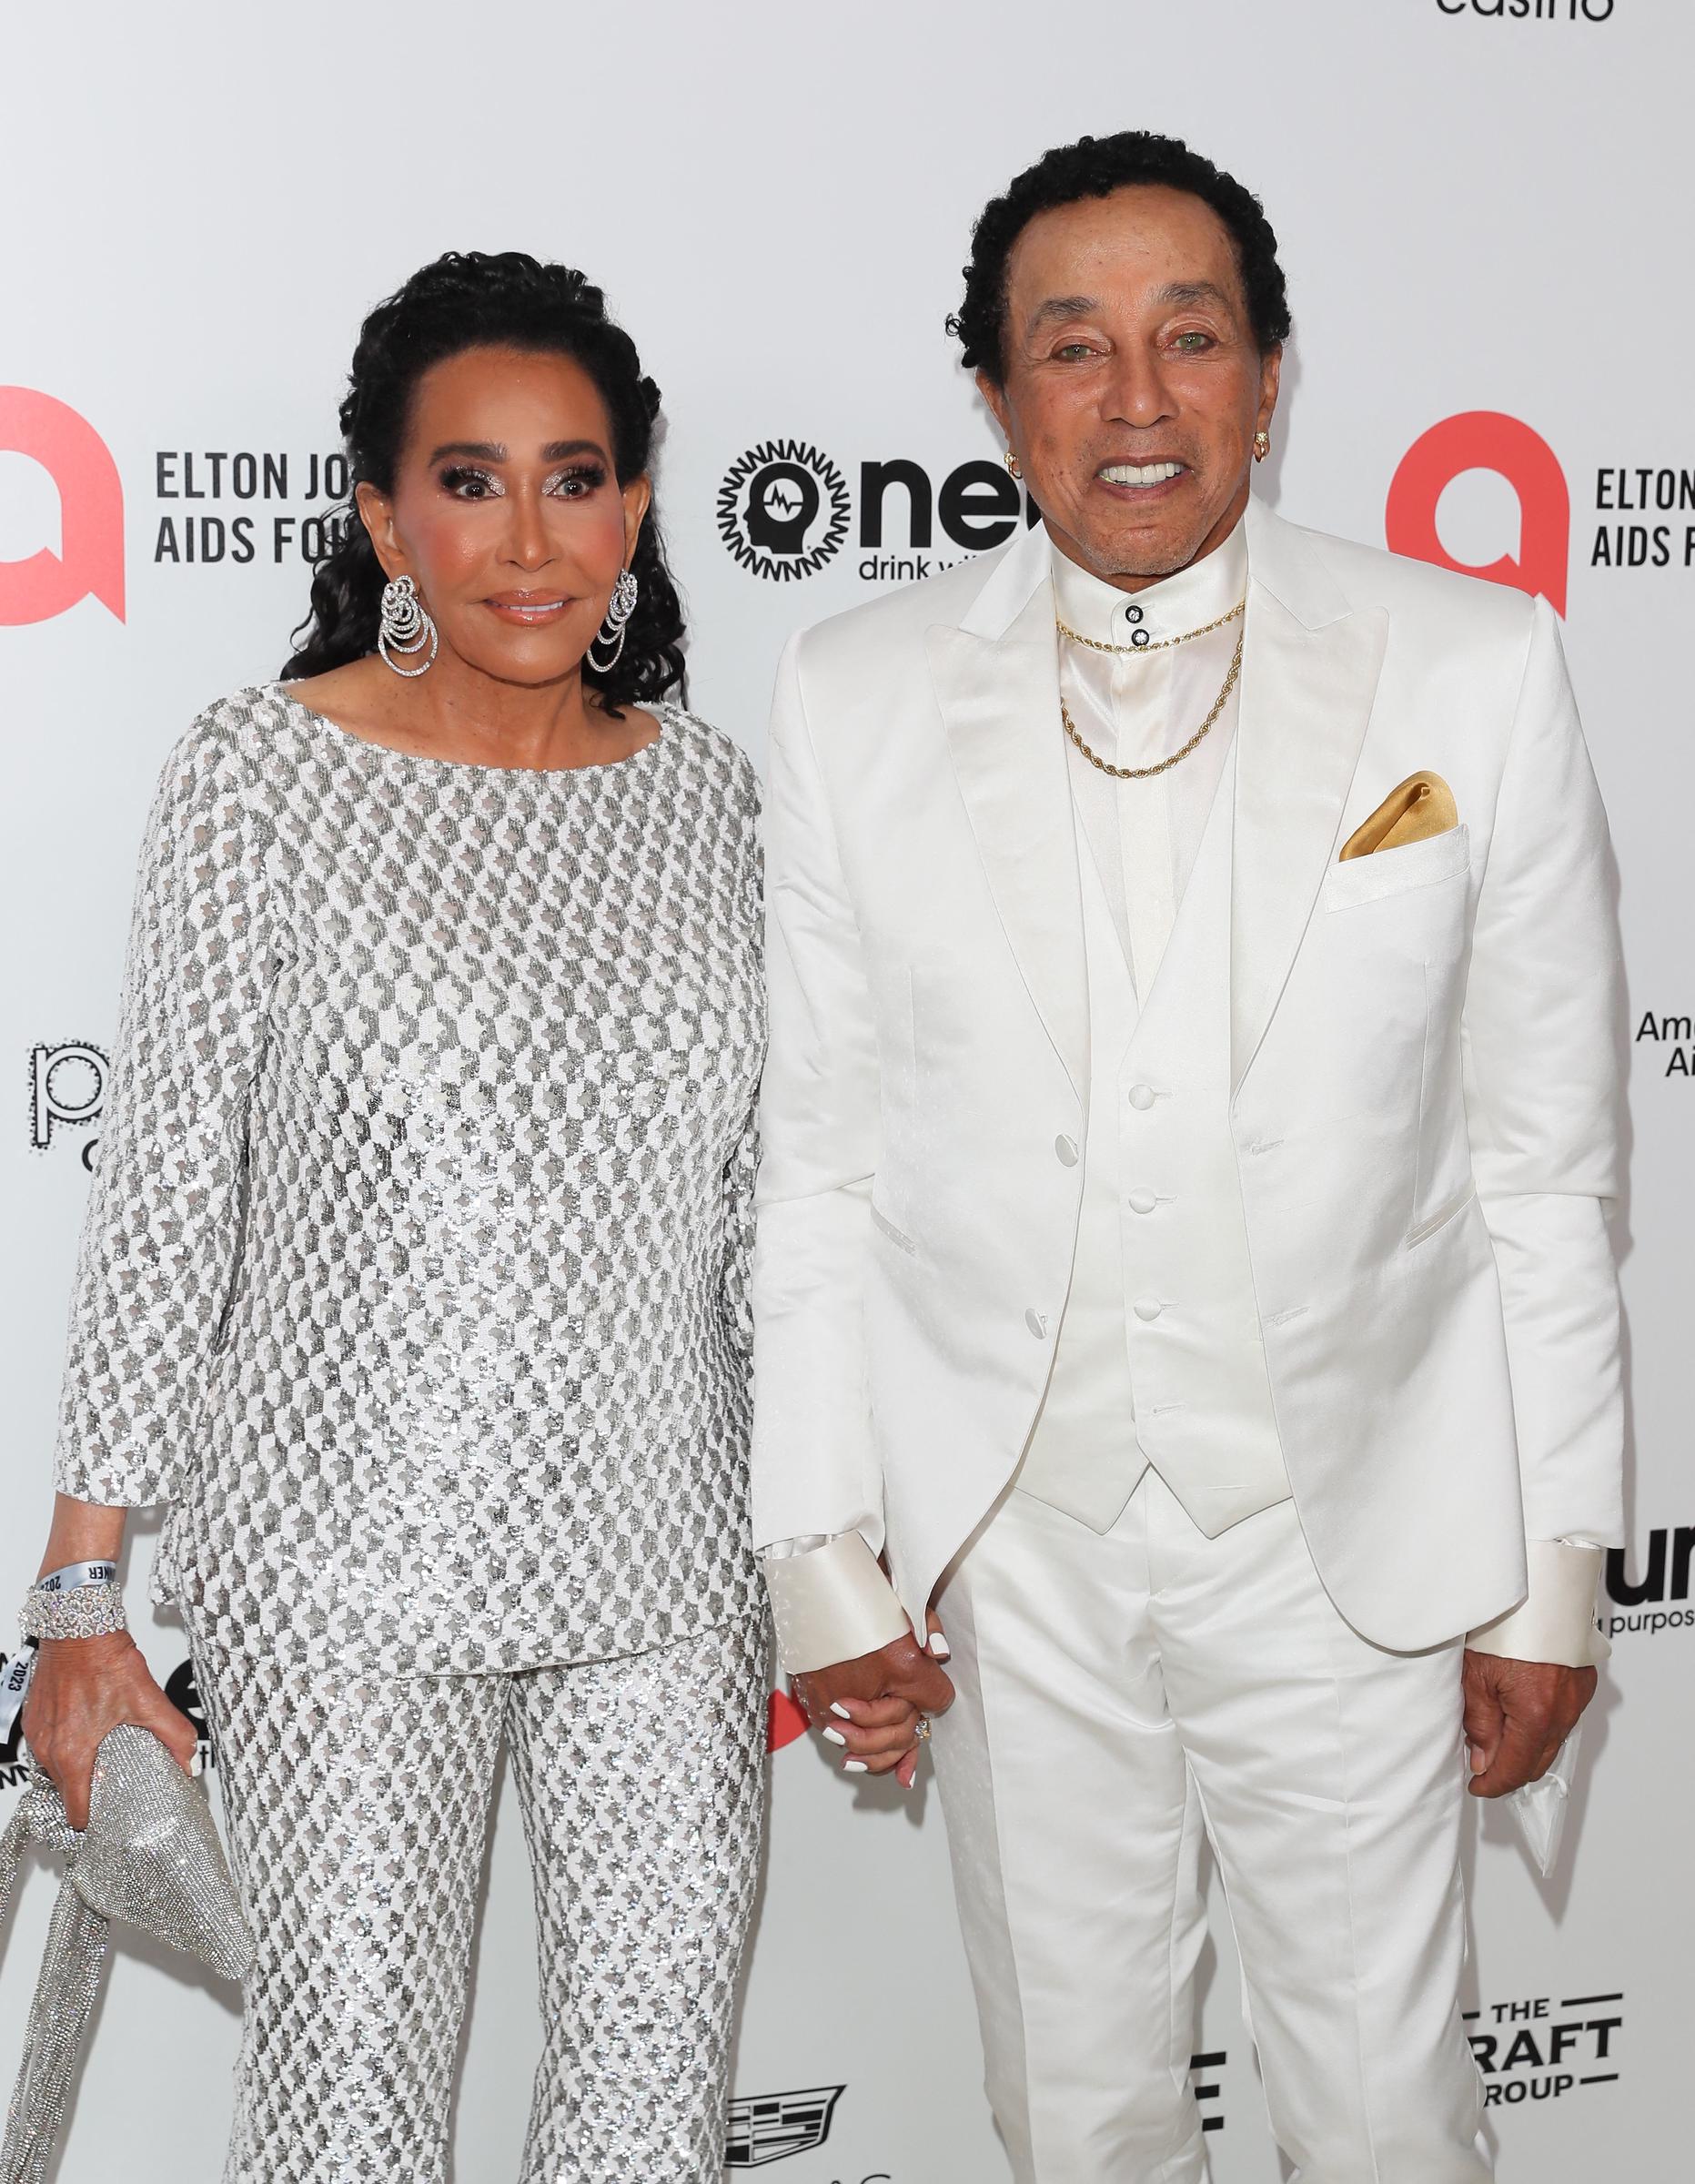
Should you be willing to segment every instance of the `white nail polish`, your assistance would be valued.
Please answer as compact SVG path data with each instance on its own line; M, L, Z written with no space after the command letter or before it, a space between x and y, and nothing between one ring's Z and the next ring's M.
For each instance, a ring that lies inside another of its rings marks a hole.
M951 1657L951 1648L943 1633L935 1633L931 1635L928 1643L930 1651L936 1659L945 1660Z
M822 1733L824 1739L840 1745L845 1745L846 1740L842 1733L832 1726L824 1729Z
M839 1702L832 1702L831 1705L831 1711L842 1719L851 1721L853 1717L847 1708Z
M842 1771L851 1774L867 1772L867 1764L860 1760L850 1758L843 1763Z

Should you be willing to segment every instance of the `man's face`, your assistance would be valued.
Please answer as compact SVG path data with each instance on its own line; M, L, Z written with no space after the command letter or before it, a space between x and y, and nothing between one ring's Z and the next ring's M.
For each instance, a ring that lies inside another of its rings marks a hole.
M1280 350L1261 358L1251 329L1230 237L1219 217L1196 197L1161 186L1139 185L1036 215L1019 236L1009 260L1002 386L982 372L978 383L1007 437L1052 537L1071 559L1128 591L1190 564L1228 536L1246 503L1255 431L1268 428L1276 399Z

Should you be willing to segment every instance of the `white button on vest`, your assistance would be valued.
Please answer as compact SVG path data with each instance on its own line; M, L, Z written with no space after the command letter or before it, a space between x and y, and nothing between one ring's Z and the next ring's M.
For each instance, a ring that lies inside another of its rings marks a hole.
M1140 1215L1148 1214L1155 1210L1158 1201L1155 1192L1140 1188L1128 1193L1127 1202L1132 1210Z
M1131 1088L1128 1097L1131 1107L1139 1111L1145 1111L1155 1104L1155 1095L1152 1088L1145 1084L1138 1084Z
M1135 1303L1134 1309L1136 1317L1145 1322L1152 1322L1161 1316L1164 1307L1157 1299L1141 1299Z
M1044 1336L1046 1328L1046 1317L1032 1308L1025 1312L1025 1324L1032 1335L1039 1339Z
M1067 1168L1074 1167L1078 1163L1079 1152L1076 1144L1070 1137L1062 1134L1054 1140L1054 1151L1061 1163Z

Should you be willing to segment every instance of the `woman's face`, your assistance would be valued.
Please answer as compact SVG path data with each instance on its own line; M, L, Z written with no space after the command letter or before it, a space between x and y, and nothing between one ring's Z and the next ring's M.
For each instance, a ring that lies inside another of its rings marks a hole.
M610 421L596 384L580 365L561 354L476 346L434 365L418 382L390 494L361 483L358 508L388 577L409 574L438 629L443 652L502 682L537 687L574 674L600 624L616 579L631 559L651 495L645 477L619 487L613 466Z

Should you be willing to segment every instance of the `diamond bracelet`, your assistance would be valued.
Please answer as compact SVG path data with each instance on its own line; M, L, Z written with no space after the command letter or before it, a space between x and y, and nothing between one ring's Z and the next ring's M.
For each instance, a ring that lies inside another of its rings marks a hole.
M66 1592L45 1591L34 1586L26 1595L20 1619L20 1631L25 1639L88 1638L127 1630L120 1588L116 1582L108 1581L81 1586Z

